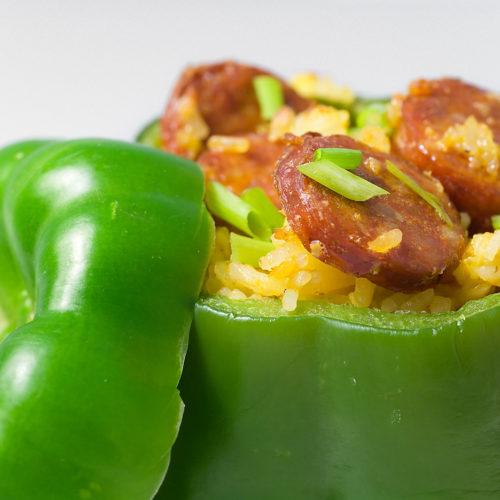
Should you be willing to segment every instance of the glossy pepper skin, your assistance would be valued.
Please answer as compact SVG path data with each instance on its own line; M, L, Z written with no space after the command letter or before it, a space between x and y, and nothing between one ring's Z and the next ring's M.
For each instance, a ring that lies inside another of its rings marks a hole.
M0 345L0 499L5 500L70 500L74 499L147 500L153 497L168 467L171 446L177 434L183 407L176 387L181 373L194 302L198 294L210 251L212 223L203 205L203 176L196 164L146 147L104 140L82 140L66 142L15 146L19 161L3 152L6 185L2 213L13 257L19 264L26 286L36 303L34 320L10 333Z
M301 303L292 315L280 310L280 302L231 301L217 296L201 299L196 306L190 345L180 388L186 409L179 437L174 446L171 467L156 499L211 500L402 500L480 500L500 497L500 300L498 293L466 305L458 312L431 315L418 313L390 314L355 307Z
M4 223L0 223L0 328L0 342L7 333L27 322L33 311L33 303L27 291L17 262L13 255L8 242ZM3 200L7 183L14 170L25 157L51 141L45 140L31 140L13 144L0 150L0 221L4 221Z

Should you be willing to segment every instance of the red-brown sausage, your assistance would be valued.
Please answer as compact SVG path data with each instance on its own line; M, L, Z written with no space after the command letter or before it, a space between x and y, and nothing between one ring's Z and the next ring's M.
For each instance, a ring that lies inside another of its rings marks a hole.
M161 123L161 135L164 149L170 152L195 159L198 152L194 152L185 146L179 139L179 131L183 125L182 111L180 104L183 97L193 100L201 116L208 126L210 135L230 135L256 132L262 122L259 105L253 87L253 77L271 74L261 69L229 61L217 64L192 67L187 68L181 76L169 101ZM310 106L310 101L299 96L292 88L282 81L285 103L296 111L301 111Z
M348 273L367 278L377 284L394 290L407 292L424 288L433 284L447 268L456 265L465 245L465 234L459 222L459 215L442 189L440 183L398 157L378 152L349 137L337 135L328 137L306 134L287 147L279 161L275 173L275 185L290 225L307 249L311 251L311 243L321 249L320 259ZM335 147L361 150L363 157L362 164L352 172L389 191L389 195L378 196L363 202L352 201L330 190L299 172L296 166L312 161L316 148ZM453 227L449 227L431 206L390 173L385 167L388 159L426 190L438 196L443 206L453 222ZM399 245L385 252L370 250L370 243L382 234L398 228L402 233L402 239Z
M472 219L472 231L479 231L491 229L490 215L500 213L500 178L498 169L488 169L483 166L474 166L466 152L443 148L440 141L449 127L464 123L468 117L473 116L479 122L485 124L491 129L495 143L500 144L500 100L498 96L479 88L456 79L444 79L435 81L417 80L410 85L409 94L402 100L401 119L394 138L394 151L423 170L430 170L434 176L440 179L446 191L459 210L468 212Z
M264 134L248 134L244 136L249 140L250 146L246 153L222 152L207 150L200 155L198 162L205 174L206 180L214 180L231 189L235 194L240 195L245 189L253 187L261 187L276 206L280 207L279 199L274 189L272 175L277 161L284 149L284 143L270 142Z

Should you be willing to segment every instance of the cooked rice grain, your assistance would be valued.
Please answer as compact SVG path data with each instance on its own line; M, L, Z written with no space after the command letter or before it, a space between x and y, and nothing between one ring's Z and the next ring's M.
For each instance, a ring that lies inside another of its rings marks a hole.
M364 278L357 278L324 263L307 251L286 223L283 228L275 230L272 239L275 248L260 259L258 269L249 265L230 261L229 231L223 227L217 228L214 254L210 264L204 288L207 292L221 294L235 300L256 299L265 300L272 297L281 299L284 311L294 311L298 301L324 298L335 304L350 304L360 307L374 307L387 312L410 311L437 313L457 309L467 301L480 298L492 292L500 283L500 231L476 235L470 240L461 262L452 275L447 277L448 281L417 293L407 294L399 292L395 293L374 284Z

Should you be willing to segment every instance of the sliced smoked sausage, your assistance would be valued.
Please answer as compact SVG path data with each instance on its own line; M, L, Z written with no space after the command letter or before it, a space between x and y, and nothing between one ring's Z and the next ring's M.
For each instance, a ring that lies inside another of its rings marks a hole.
M263 122L260 116L260 110L253 86L253 77L271 74L261 69L229 61L216 64L190 67L185 70L174 89L161 122L161 133L164 149L172 153L195 159L204 147L199 147L209 135L229 135L256 132ZM296 111L301 111L310 106L310 101L299 96L290 86L281 80L285 103Z
M441 183L400 158L376 151L349 137L338 135L323 137L312 134L307 134L299 138L292 138L277 164L275 174L275 185L290 225L307 249L324 261L348 273L367 278L378 285L394 290L407 292L425 288L436 282L446 269L456 265L465 245L465 234L459 222L459 215L444 192ZM391 194L374 197L364 202L351 201L302 174L296 166L312 161L316 149L330 147L361 150L363 160L353 173L387 190ZM385 160L389 160L426 190L438 197L453 223L452 228L442 220L436 210L387 170ZM400 242L388 250L379 244L386 234L401 236Z
M274 189L272 175L277 161L284 149L284 144L269 141L266 135L253 133L239 136L247 140L249 144L248 151L240 153L236 152L206 150L199 157L197 161L204 171L206 179L217 181L232 190L235 194L240 195L246 188L259 187L263 189L276 206L280 207L279 199Z
M472 220L471 228L473 232L482 231L491 229L490 215L500 213L500 164L499 152L500 136L500 96L456 79L418 80L410 85L408 95L403 98L401 109L401 118L394 137L394 151L423 170L430 170L435 177L439 178L451 199L459 210L468 212Z

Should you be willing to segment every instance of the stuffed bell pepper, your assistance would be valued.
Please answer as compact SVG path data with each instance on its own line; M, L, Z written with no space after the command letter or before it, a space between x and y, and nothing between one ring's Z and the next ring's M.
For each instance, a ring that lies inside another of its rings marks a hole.
M186 69L175 88L163 117L142 133L139 140L197 161L205 173L207 188L205 201L216 222L215 248L195 310L188 354L180 387L186 410L169 471L156 499L189 500L308 500L473 499L500 498L500 295L500 230L496 230L500 208L500 97L456 79L414 81L405 95L396 95L390 100L363 100L330 80L310 74L298 75L290 84L263 70L231 62Z
M27 141L0 150L0 191L2 218L0 233L2 328L0 338L0 499L5 500L147 500L153 498L165 474L184 409L177 388L182 369L193 310L211 250L214 226L203 204L204 183L202 173L196 163L139 145L91 139L62 142L50 141Z

